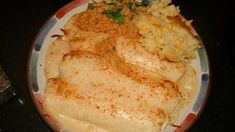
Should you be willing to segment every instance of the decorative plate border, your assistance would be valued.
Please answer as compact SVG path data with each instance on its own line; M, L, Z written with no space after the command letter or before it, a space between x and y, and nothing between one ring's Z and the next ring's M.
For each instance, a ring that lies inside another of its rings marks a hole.
M45 110L44 110L42 106L43 98L39 90L37 74L37 70L39 54L40 51L45 38L54 25L68 13L79 6L87 4L89 0L76 0L66 5L56 12L44 25L39 32L31 48L31 52L28 61L28 67L27 69L28 73L27 75L28 79L29 91L30 91L33 102L41 116L47 123L51 128L55 130L59 130L61 128L60 127L57 122L47 115ZM206 50L204 46L204 44L202 48L198 50L199 60L200 58L201 72L200 78L201 80L201 86L199 90L198 96L190 112L185 117L182 123L179 126L181 127L177 127L172 131L176 132L181 132L186 130L190 128L190 127L196 120L202 111L204 107L209 93L210 85L210 70L208 58Z

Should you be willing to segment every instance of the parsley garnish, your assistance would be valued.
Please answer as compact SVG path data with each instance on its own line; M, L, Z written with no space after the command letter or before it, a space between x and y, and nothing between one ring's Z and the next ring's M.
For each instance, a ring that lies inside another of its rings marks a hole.
M124 23L124 17L122 13L122 10L120 9L116 10L118 11L108 10L104 10L102 13L106 15L108 18L112 19L115 23L122 24Z
M93 10L94 8L93 4L91 3L89 3L87 8L90 10Z
M142 0L142 6L149 6L150 2L149 0Z
M149 0L143 0L141 2L137 2L135 3L130 1L129 3L128 1L126 5L128 9L133 10L137 7L144 6L149 6L150 2Z
M131 2L128 2L127 4L127 8L131 10L134 10L135 7L135 3Z

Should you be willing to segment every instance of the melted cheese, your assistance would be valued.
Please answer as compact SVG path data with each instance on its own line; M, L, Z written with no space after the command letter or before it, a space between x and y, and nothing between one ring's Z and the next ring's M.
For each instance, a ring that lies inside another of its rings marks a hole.
M97 56L84 53L74 53L65 56L60 66L60 76L56 79L49 80L46 93L45 104L47 108L49 107L50 112L56 112L62 115L67 116L76 120L83 120L101 127L102 128L113 131L121 131L136 132L140 131L142 132L147 131L151 132L160 131L167 122L169 117L167 115L173 112L179 100L179 92L173 83L169 82L155 82L155 84L144 85L137 82L114 70L117 70L110 66L111 65Z
M164 77L168 80L174 81L174 82L178 80L183 74L185 70L185 66L181 63L173 63L165 60L161 60L159 57L159 56L151 54L145 51L141 46L137 44L135 45L131 44L131 42L121 38L119 39L118 39L116 47L117 51L117 54L127 62L130 63L134 64L151 71Z

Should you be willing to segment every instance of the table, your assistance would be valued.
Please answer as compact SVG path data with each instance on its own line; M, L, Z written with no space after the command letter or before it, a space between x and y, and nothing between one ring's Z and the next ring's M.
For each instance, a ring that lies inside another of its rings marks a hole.
M43 24L53 13L64 5L70 1L68 0L1 0L0 5L0 12L1 16L0 23L0 63L1 63L16 89L17 96L0 106L0 131L23 131L48 132L52 131L49 126L45 123L36 110L29 95L27 83L27 61L32 42L40 28ZM224 2L217 0L174 0L175 4L180 5L182 13L186 18L194 20L193 24L201 37L208 51L211 67L212 76L211 79L211 88L209 98L201 115L189 131L213 131L220 132L233 130L233 124L235 121L235 110L234 106L235 88L234 84L235 80L235 45L233 41L234 27L234 16L232 4L228 1Z

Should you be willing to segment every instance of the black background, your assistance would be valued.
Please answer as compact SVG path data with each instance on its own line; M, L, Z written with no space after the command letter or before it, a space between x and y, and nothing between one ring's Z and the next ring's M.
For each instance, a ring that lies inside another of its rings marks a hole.
M27 62L30 49L33 41L37 33L46 20L56 11L70 1L68 0L0 0L0 63L4 68L16 89L18 96L1 105L0 106L0 131L35 131L42 132L52 131L41 118L34 107L28 92L27 79ZM180 5L181 13L188 19L192 19L194 20L193 24L201 37L208 51L211 67L211 88L208 100L202 113L196 122L188 131L203 132L203 131L216 132L235 131L234 127L235 119L234 97L235 95L235 43L234 16L235 12L232 1L212 0L173 0L175 4ZM23 100L23 104L19 103L18 99Z

